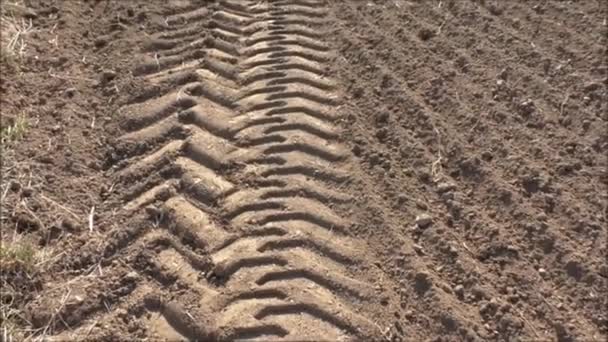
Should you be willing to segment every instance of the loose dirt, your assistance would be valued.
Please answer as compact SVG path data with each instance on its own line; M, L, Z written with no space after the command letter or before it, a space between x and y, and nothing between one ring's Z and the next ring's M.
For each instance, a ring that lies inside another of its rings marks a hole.
M608 336L607 195L608 104L607 9L601 2L435 1L207 1L173 0L165 2L71 1L20 2L9 8L3 4L1 92L3 145L2 156L2 338L72 340L278 340L479 341L483 340L602 341Z

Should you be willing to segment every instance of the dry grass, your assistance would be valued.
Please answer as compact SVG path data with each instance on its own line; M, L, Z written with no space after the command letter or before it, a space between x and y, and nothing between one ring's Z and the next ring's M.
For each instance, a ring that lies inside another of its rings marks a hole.
M9 341L13 340L16 341L24 340L29 335L28 330L23 328L27 324L20 305L24 296L23 290L28 287L31 282L35 277L36 270L36 266L40 259L39 251L32 243L26 240L20 235L14 235L11 241L0 240L0 285L2 288L0 295L0 340Z
M28 119L25 113L21 113L13 120L14 122L5 127L0 127L0 143L3 147L7 147L10 143L18 141L22 139L25 135L29 127Z
M13 146L25 137L29 127L28 116L23 112L15 116L9 117L8 113L3 112L0 127L0 137L1 169L2 175L0 187L0 215L2 234L0 234L0 299L0 341L19 341L27 339L31 334L26 327L28 324L22 311L25 296L34 282L41 261L47 258L47 252L40 250L37 246L20 234L16 234L7 224L5 216L11 206L7 201L7 192L13 179L16 164ZM32 21L23 17L28 11L23 0L2 0L0 4L0 77L10 77L19 71L27 52L27 37L33 30Z
M26 54L27 44L27 35L33 31L33 24L31 19L26 20L24 17L29 11L22 0L0 1L0 67L3 72L9 72L17 70L23 59Z
M31 273L36 261L36 252L35 247L31 244L26 242L24 243L12 243L7 245L1 244L0 247L0 264L3 271L12 272L21 271Z

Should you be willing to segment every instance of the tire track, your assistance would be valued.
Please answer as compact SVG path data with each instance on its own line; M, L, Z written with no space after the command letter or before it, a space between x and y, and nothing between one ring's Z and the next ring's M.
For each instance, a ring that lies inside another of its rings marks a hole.
M247 338L298 340L341 340L348 337L367 339L379 336L378 326L360 311L377 298L377 288L362 279L357 270L366 269L375 274L365 243L349 236L350 223L335 212L334 205L350 201L349 197L333 189L351 178L349 152L339 141L339 132L333 124L340 101L336 82L325 77L325 63L334 58L331 49L321 41L318 27L324 23L323 3L318 1L230 2L222 1L209 8L198 8L166 18L167 28L144 49L147 57L134 73L152 84L160 84L169 91L163 95L126 106L121 111L127 133L118 139L117 148L127 158L116 165L116 186L125 196L124 210L134 216L145 208L154 225L159 225L166 234L146 229L141 234L128 237L121 246L128 252L146 240L146 246L155 246L136 269L152 277L162 287L169 289L176 283L184 284L193 295L200 294L199 303L171 302L161 299L147 305L148 310L160 313L178 336L193 339L229 340ZM197 21L208 19L209 36L197 37ZM205 324L195 323L197 316L196 311Z

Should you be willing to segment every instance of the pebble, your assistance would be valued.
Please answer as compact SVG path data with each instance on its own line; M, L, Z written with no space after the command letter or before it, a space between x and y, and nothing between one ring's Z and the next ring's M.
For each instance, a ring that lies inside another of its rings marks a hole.
M94 42L95 47L97 48L101 48L107 45L108 43L108 39L105 37L98 37Z
M539 275L543 278L546 278L548 274L547 275L547 271L543 268L539 268L538 271Z
M427 210L428 208L427 204L421 201L416 201L416 207L422 210Z
M424 255L424 251L423 247L417 244L414 244L413 247L414 251L418 254L420 255Z
M432 279L428 273L422 271L415 274L414 279L414 285L418 293L424 293L430 289L433 285L433 283Z
M418 32L418 36L421 40L426 41L435 36L435 32L429 29L425 28L423 29L422 29Z
M591 121L587 120L583 120L582 125L582 126L584 130L588 130L589 129L591 125Z
M101 82L104 84L116 78L117 74L116 72L110 70L106 70L101 73Z
M136 271L132 271L128 273L127 273L124 277L125 280L130 281L134 281L138 279L139 277L138 273Z
M424 213L419 215L416 218L416 225L420 228L425 228L432 224L433 220L430 215Z
M161 212L157 207L153 205L148 205L150 206L145 207L145 211L148 215L148 217L152 218L159 217L161 213Z
M440 283L439 286L443 291L449 294L452 294L453 292L452 288L447 284L443 283Z
M493 153L490 151L484 151L481 155L482 159L485 161L491 161L493 158Z
M458 285L454 287L454 292L457 296L461 298L464 297L464 289L463 285Z
M441 194L442 193L444 193L452 191L456 188L456 185L452 183L446 182L442 182L444 183L440 183L437 187L437 192Z
M586 84L585 85L583 89L583 90L588 93L602 88L602 86L600 83L596 82L590 82Z
M535 111L535 105L533 101L529 99L528 100L521 102L519 106L519 110L521 114L527 116L531 114Z
M69 88L64 91L64 93L66 96L71 98L72 97L76 94L76 88L72 88L74 87L70 88Z

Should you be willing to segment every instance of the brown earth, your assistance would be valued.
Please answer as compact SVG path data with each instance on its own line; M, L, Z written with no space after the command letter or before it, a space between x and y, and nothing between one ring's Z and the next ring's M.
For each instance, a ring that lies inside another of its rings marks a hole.
M1 340L184 340L322 340L459 341L463 340L602 341L608 337L607 190L608 110L608 8L600 1L331 1L309 0L252 1L50 1L2 1L1 111L2 115L2 246Z

